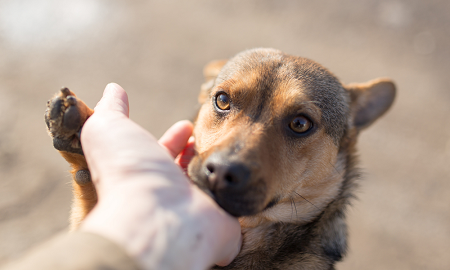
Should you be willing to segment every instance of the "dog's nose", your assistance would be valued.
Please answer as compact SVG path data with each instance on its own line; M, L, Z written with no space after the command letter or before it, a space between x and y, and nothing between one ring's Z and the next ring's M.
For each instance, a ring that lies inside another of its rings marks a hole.
M239 189L245 186L249 181L251 173L249 168L245 165L241 163L237 162L228 162L221 158L217 155L213 155L207 160L206 165L207 172L208 178L209 183L212 190L228 189Z

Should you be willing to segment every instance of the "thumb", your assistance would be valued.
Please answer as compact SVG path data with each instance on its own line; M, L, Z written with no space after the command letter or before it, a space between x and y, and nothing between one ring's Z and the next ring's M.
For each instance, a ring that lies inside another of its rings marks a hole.
M128 117L129 115L129 106L128 97L124 89L119 85L115 83L109 83L106 87L104 91L102 99L98 103L94 110L96 112L115 111L120 113Z

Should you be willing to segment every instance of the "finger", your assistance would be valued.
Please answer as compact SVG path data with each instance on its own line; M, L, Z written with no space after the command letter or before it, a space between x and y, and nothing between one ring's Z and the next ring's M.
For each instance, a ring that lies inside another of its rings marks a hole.
M166 131L162 137L160 138L159 143L167 149L173 158L177 157L182 151L185 147L188 141L192 134L193 130L193 125L190 121L184 120L176 123Z
M187 167L191 160L195 155L195 151L194 148L195 142L194 137L190 137L185 147L175 160L175 163L179 165L183 170L185 172L187 171Z
M218 230L222 234L216 239L220 244L220 248L216 254L216 257L214 263L219 266L225 266L231 263L239 253L242 245L242 238L241 227L237 219L231 216L227 213L221 209L220 213L221 217L221 222L220 226L224 226Z
M210 253L207 257L207 264L210 265L215 264L221 266L225 266L231 263L239 253L241 248L242 242L241 226L237 218L231 216L218 206L213 200L197 187L193 185L193 193L199 192L198 196L194 195L193 197L196 198L197 207L205 209L204 215L201 216L206 219L205 221L208 226L204 230L206 242Z
M95 112L106 111L116 111L128 117L129 115L129 106L128 97L125 91L122 87L115 83L109 83L106 87L104 91L103 96L95 108Z
M224 250L224 252L222 256L219 261L218 260L215 264L222 267L226 266L232 262L236 257L239 253L241 249L242 243L242 234L239 234L239 236L235 242L231 244L228 248L228 250Z

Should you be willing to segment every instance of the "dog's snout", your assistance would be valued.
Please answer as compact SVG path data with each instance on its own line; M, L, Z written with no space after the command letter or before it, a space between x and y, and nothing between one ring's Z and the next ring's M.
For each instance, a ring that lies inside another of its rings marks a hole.
M208 159L206 163L206 167L208 178L209 184L212 189L238 189L245 186L249 181L251 174L250 169L245 165L241 163L235 162L227 162L222 158L216 155Z
M266 184L261 175L259 169L255 162L251 163L245 158L238 156L233 152L227 151L219 151L213 153L201 163L202 169L197 180L202 188L215 200L217 204L230 214L237 217L251 215L256 213L264 207L264 201L266 197L265 188Z

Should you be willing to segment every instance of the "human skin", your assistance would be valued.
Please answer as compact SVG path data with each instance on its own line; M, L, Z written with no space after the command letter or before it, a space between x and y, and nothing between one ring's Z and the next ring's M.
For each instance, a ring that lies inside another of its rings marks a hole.
M192 184L179 166L174 161L174 157L183 167L189 159L189 154L192 150L192 139L189 141L193 128L192 124L187 121L178 122L163 135L159 142L148 132L128 118L129 112L128 99L125 91L118 84L107 84L103 97L95 108L95 113L85 122L81 135L83 149L98 195L98 203L82 224L81 230L98 234L119 244L145 269L206 269L214 264L228 265L238 253L241 245L241 230L237 220L226 213L209 197Z

